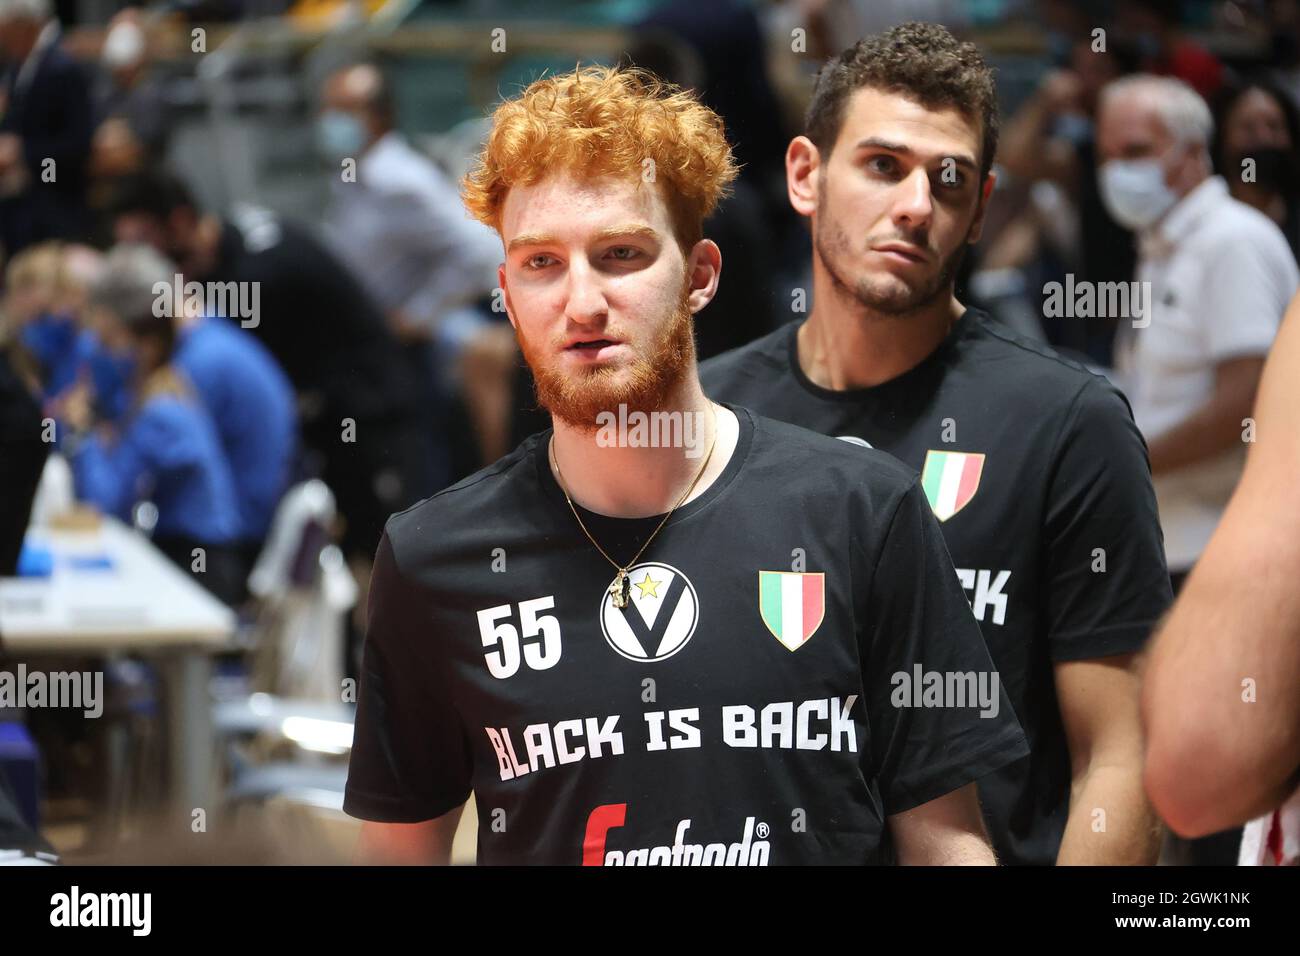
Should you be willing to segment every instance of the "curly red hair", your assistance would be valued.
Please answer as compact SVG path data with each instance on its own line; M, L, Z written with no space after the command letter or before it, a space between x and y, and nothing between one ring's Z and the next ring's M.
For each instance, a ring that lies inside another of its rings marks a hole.
M493 113L491 131L474 167L461 182L463 202L472 216L501 233L501 213L508 190L515 185L531 185L559 169L586 177L643 177L652 169L655 184L662 184L678 241L685 253L702 237L702 223L726 194L738 172L721 118L688 92L663 81L641 68L593 66L534 81L516 98L501 103Z

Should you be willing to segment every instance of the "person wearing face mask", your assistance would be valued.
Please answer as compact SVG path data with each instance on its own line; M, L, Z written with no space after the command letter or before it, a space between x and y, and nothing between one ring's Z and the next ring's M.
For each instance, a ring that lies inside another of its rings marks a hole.
M396 126L396 107L390 85L380 68L368 62L343 67L326 77L317 125L318 148L330 165L331 199L325 225L334 247L380 305L422 382L430 383L424 405L435 411L429 428L449 442L447 420L461 398L478 439L479 456L451 464L455 478L506 452L510 386L518 360L513 336L504 322L494 322L486 305L496 286L496 268L502 255L499 240L490 230L465 216L452 179L408 142ZM342 162L354 160L355 176L340 175ZM454 460L454 443L446 454Z
M127 8L116 14L110 21L101 51L96 90L96 107L99 124L95 132L91 160L91 174L101 179L127 175L164 159L175 117L165 92L166 79L150 58L145 18L138 8Z
M143 246L119 246L107 255L103 272L91 288L91 307L98 334L109 353L130 358L129 408L119 423L96 422L86 401L67 401L60 430L71 430L62 445L70 460L78 498L129 523L134 506L145 499L153 502L158 514L152 543L217 597L233 607L242 595L241 565L236 546L241 524L236 488L215 427L184 374L175 366L176 329L172 317L155 313L158 254ZM202 562L197 561L196 549L202 549Z
M95 417L113 422L123 415L128 403L129 358L109 351L83 320L86 290L101 268L101 254L87 247L49 241L23 250L11 260L5 272L4 313L11 332L32 361L41 397L47 413L58 419L66 403L85 403L93 408Z
M1233 197L1263 212L1281 228L1294 254L1300 258L1300 114L1285 93L1268 81L1256 79L1231 88L1219 100L1216 111L1216 138L1214 152L1216 169L1225 179Z
M1103 90L1098 126L1100 192L1114 218L1138 234L1139 258L1136 277L1149 310L1122 328L1116 366L1148 445L1172 586L1177 593L1209 540L1241 475L1247 442L1254 440L1250 414L1263 365L1288 303L1300 284L1300 272L1280 230L1266 215L1231 196L1226 181L1212 174L1210 147L1213 123L1208 106L1188 85L1174 78L1139 75L1117 81ZM1235 862L1235 835L1229 834L1190 851L1193 862Z

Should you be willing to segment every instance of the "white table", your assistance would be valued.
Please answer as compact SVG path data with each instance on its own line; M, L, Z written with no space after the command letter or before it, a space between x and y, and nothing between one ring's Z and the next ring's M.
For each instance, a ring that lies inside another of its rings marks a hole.
M211 653L229 647L237 623L235 614L178 568L143 536L115 519L106 517L96 532L75 532L30 528L29 540L49 547L54 555L54 570L49 578L0 578L0 641L6 654L17 656L127 652L155 657L162 673L167 719L171 797L177 809L204 808L212 812L214 743L209 696ZM69 566L69 558L105 554L112 558L112 569L88 569Z

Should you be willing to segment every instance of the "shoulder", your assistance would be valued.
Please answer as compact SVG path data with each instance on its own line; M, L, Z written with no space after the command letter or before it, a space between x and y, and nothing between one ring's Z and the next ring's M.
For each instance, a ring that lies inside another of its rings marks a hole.
M972 311L968 317L972 324L959 347L958 366L969 368L978 379L980 391L1002 398L1000 404L1014 407L1023 415L1027 403L1037 410L1038 417L1067 414L1082 400L1105 394L1111 394L1123 401L1118 389L1108 380L1082 363L1059 353L1046 344L1026 338L1000 325L984 313Z
M1291 253L1284 234L1276 222L1257 209L1228 195L1223 195L1202 229L1198 231L1194 242L1198 249L1212 248L1221 254L1230 256L1249 255L1262 255L1291 259Z
M188 396L168 391L154 394L143 401L125 429L139 441L169 449L192 446L198 444L209 433L210 422L200 406Z
M400 512L393 514L384 526L398 567L431 562L471 545L474 541L491 539L494 532L509 527L525 517L537 491L535 453L550 434L548 430L525 439L516 449L494 463Z
M832 496L840 497L855 490L866 491L875 500L902 495L916 480L915 472L886 452L822 434L743 409L754 421L754 442L749 467L753 473L771 475L773 481L780 484L783 498ZM807 467L810 462L816 462L816 468Z
M456 190L439 168L427 157L398 135L392 134L374 146L372 153L363 160L359 171L365 186L378 192L416 199L428 199L430 195L441 198L449 195L456 196Z
M789 361L789 346L791 337L795 335L798 323L789 323L758 339L745 345L709 359L700 365L700 377L706 391L712 386L726 384L739 379L761 376L786 369Z

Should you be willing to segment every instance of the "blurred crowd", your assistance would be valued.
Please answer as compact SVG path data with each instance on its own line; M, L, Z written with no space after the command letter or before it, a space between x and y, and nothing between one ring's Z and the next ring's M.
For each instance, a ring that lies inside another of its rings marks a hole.
M311 93L318 156L302 157L303 171L328 179L329 203L310 221L244 203L205 209L191 172L170 159L172 75L158 63L159 34L177 25L293 10L218 3L120 9L105 23L87 25L49 0L0 0L0 262L3 266L0 344L7 448L29 448L30 465L7 453L6 488L31 487L51 446L70 460L78 498L145 530L183 568L200 547L208 557L199 583L237 607L282 495L297 482L321 477L338 500L338 537L364 595L367 568L387 516L469 474L545 423L496 292L500 242L493 232L464 216L454 169L403 133L403 112L385 64L359 60L333 70ZM698 93L723 117L744 169L732 195L706 224L726 263L720 293L696 325L701 359L744 343L807 311L808 236L785 197L784 155L818 63L863 36L907 19L933 19L959 30L1026 35L1035 77L1004 112L997 190L983 239L964 263L957 295L1023 334L1123 377L1143 425L1143 400L1169 416L1158 380L1182 360L1127 342L1123 317L1076 318L1047 314L1042 291L1054 282L1103 283L1160 277L1144 209L1163 213L1207 183L1274 223L1291 259L1278 263L1270 238L1244 268L1262 257L1268 295L1289 300L1300 237L1300 128L1300 2L1293 0L1071 2L1067 0L805 0L765 3L671 1L644 5L622 56ZM1175 382L1181 406L1194 407L1221 386L1220 430L1253 394L1257 365L1226 379L1209 365ZM1182 86L1130 90L1136 124L1153 109L1167 142L1125 130L1123 97L1114 97L1113 149L1102 142L1099 119L1108 86L1131 74L1173 78ZM1273 325L1214 359L1267 352ZM1182 185L1143 183L1153 157ZM1252 220L1241 242L1249 253L1259 222ZM10 573L16 555L0 553L0 573Z

